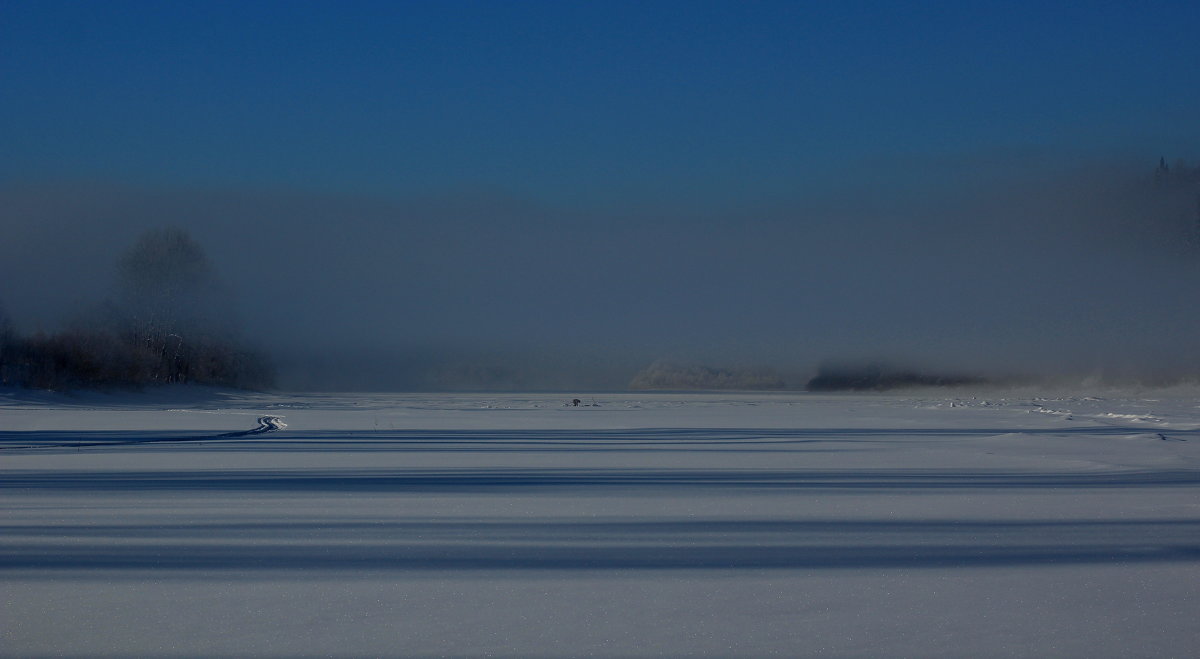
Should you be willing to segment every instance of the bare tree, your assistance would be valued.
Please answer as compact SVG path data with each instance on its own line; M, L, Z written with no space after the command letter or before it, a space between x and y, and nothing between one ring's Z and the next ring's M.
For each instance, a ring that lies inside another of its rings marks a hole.
M207 331L226 325L224 315L230 312L228 301L202 248L186 231L174 227L147 231L140 236L132 248L121 257L117 266L117 302L120 309L131 316L144 331L163 336L172 333Z
M232 299L220 282L202 248L186 231L175 227L146 231L120 259L117 266L117 299L114 309L122 335L134 354L133 361L141 379L153 382L197 382L243 386L263 386L270 377L265 358L239 346L234 331Z

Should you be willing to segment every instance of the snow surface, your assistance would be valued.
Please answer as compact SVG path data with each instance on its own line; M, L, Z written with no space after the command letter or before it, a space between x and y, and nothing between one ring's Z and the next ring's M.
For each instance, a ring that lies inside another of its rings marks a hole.
M1194 657L1200 636L1200 400L1194 391L1130 392L1087 397L1020 394L788 395L612 394L591 396L533 395L267 395L188 391L137 396L0 394L1 655L124 656L938 656Z

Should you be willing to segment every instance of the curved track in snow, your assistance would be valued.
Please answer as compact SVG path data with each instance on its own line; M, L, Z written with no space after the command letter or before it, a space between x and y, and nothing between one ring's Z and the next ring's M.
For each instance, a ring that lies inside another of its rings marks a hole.
M279 416L272 416L268 415L257 418L258 427L250 430L227 433L219 436L222 437L238 437L262 434L277 431L287 427Z
M70 442L36 445L25 445L1 446L0 450L16 450L103 447L158 443L174 443L211 441L244 437L263 434L278 431L288 427L279 416L266 415L257 418L258 426L249 430L232 432L216 435L177 437L152 437L111 441L79 442Z

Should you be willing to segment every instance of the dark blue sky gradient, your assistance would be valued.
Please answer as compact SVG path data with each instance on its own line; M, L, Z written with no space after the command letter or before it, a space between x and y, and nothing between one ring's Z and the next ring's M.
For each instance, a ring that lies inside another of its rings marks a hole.
M1196 3L869 3L545 2L313 3L6 2L0 10L0 78L6 91L0 114L5 134L0 173L5 179L104 178L128 183L246 185L391 195L478 187L556 205L620 205L629 201L736 205L747 198L787 196L829 183L851 169L888 165L887 160L1027 149L1086 156L1130 151L1152 154L1198 148L1200 8Z

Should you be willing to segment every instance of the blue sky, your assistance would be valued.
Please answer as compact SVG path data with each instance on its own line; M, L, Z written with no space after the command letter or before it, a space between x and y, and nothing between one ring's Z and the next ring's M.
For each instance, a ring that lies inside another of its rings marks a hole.
M558 356L542 369L572 376L571 359L609 366L608 387L657 358L770 365L801 372L826 358L883 356L923 363L1031 368L1148 363L1175 366L1198 354L1200 269L1191 251L1193 192L1165 199L1143 188L1160 158L1200 161L1200 2L30 2L7 0L0 9L0 302L24 329L51 328L105 296L115 258L145 229L174 223L192 232L242 299L246 332L274 346L347 364L330 346L352 346L385 373L400 372L405 359L456 359L470 371L503 353L509 365Z
M1199 4L1193 3L783 2L365 2L351 3L7 2L0 7L1 176L8 180L81 178L150 185L226 185L394 195L479 189L558 206L687 203L721 206L796 195L864 170L892 168L893 178L909 170L898 162L968 159L980 155L1051 151L1069 157L1120 154L1193 155L1200 150Z

